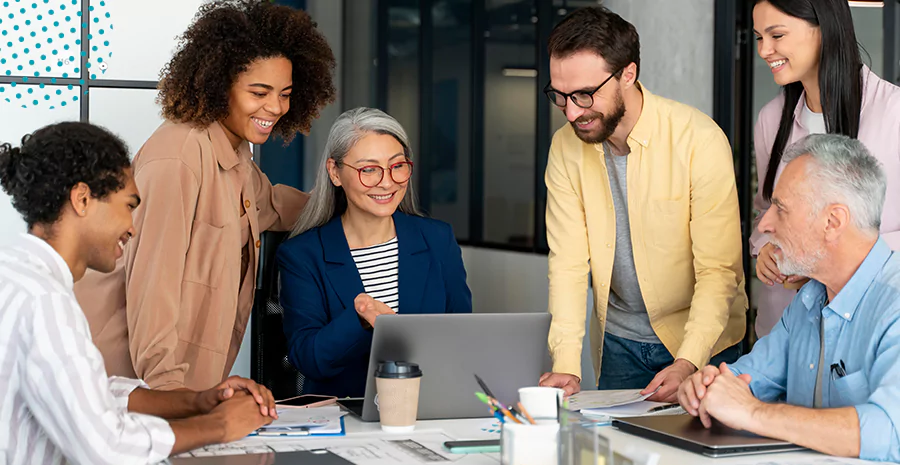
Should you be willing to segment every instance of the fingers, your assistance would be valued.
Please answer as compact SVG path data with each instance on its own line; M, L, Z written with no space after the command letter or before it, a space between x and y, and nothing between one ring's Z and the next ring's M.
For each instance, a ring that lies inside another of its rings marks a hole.
M564 395L567 397L580 392L580 384L571 379L564 387L563 385Z
M665 372L667 370L663 370L654 377L651 381L640 393L641 395L645 395L656 391L663 383L666 377Z
M699 403L694 392L694 385L691 380L687 380L678 388L678 402L685 410L689 414L695 417L698 415L697 410L699 406Z
M728 367L727 363L723 362L722 362L719 367L720 376L734 376L734 375Z
M659 390L654 396L658 398L658 402L672 403L677 401L677 392L678 386L677 381L674 379L663 383Z
M705 428L711 428L712 424L712 419L707 409L706 403L702 402L698 411L699 417L701 421Z
M219 389L217 392L217 397L219 402L221 402L230 399L233 395L235 390L229 387L224 389Z
M543 374L542 374L539 379L539 385L543 384L545 380L546 380L554 373L548 372Z
M270 390L264 386L259 385L260 393L264 400L264 404L268 410L268 414L271 418L276 419L278 418L276 406L274 397Z
M738 376L738 380L739 379L743 381L749 386L752 380L752 379L751 375L747 374L742 374Z

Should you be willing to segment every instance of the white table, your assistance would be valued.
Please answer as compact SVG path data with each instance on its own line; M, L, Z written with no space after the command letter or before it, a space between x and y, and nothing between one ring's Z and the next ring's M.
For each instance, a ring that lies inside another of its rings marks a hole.
M796 452L747 456L728 458L710 458L624 433L609 426L600 427L601 434L607 437L613 450L622 451L631 448L660 454L659 464L664 465L747 465L768 464L774 462L796 461L800 463L825 463L826 456L812 452ZM345 419L346 436L329 438L325 437L295 438L276 439L283 442L279 445L299 444L309 448L327 448L336 447L367 438L392 438L403 439L403 435L393 435L382 432L379 423L366 423L349 414ZM452 439L460 440L473 439L499 439L500 435L491 428L492 421L488 417L477 419L445 420L417 421L416 433L442 433ZM500 465L500 455L496 454L452 454L448 455L456 465ZM242 444L251 449L258 439L249 438L228 446L238 446ZM441 448L439 443L427 444L435 449ZM853 463L854 461L840 459L839 463ZM289 450L278 447L274 450Z
M608 438L614 450L622 450L630 446L659 454L662 465L696 465L711 464L720 465L755 464L768 461L795 459L804 460L827 457L821 454L813 452L795 452L726 458L710 458L625 433L609 426L601 427L601 433ZM499 434L493 434L482 431L482 427L489 419L463 419L461 420L437 420L417 422L417 430L439 429L455 439L484 439L499 438ZM381 433L379 423L365 423L354 417L348 416L345 421L347 435ZM499 461L499 454L480 454L479 460L466 461L466 463L496 465Z

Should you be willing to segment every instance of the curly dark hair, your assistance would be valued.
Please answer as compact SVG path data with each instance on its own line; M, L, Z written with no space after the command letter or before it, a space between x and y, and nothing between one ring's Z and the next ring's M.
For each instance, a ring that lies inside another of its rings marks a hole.
M21 147L15 148L8 143L0 144L0 185L11 198L13 207L22 215L29 228L37 224L52 224L59 220L63 207L68 200L72 188L82 181L88 185L94 198L104 199L111 193L121 190L125 185L124 169L130 166L129 153L124 141L103 128L86 123L74 122L63 122L44 127L22 138Z
M284 57L292 62L293 91L290 95L290 110L278 120L273 131L289 143L298 132L307 133L313 120L318 117L320 109L334 100L336 91L332 79L336 60L325 38L307 13L284 5L276 5L267 0L225 0L204 4L185 33L180 38L178 47L173 59L161 70L158 100L167 119L205 127L228 116L228 93L240 74L257 59Z

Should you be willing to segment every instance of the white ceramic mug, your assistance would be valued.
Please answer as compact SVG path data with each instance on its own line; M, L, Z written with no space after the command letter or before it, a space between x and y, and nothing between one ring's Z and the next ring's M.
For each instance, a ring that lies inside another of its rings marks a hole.
M518 390L519 398L520 401L531 416L536 420L546 420L548 419L557 420L558 410L558 406L562 401L565 393L562 389L551 387L525 387Z

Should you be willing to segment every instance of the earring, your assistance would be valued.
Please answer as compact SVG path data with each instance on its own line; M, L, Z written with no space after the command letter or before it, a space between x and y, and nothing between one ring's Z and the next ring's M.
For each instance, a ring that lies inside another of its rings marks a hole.
M85 214L86 212L86 210L82 210L82 214Z

